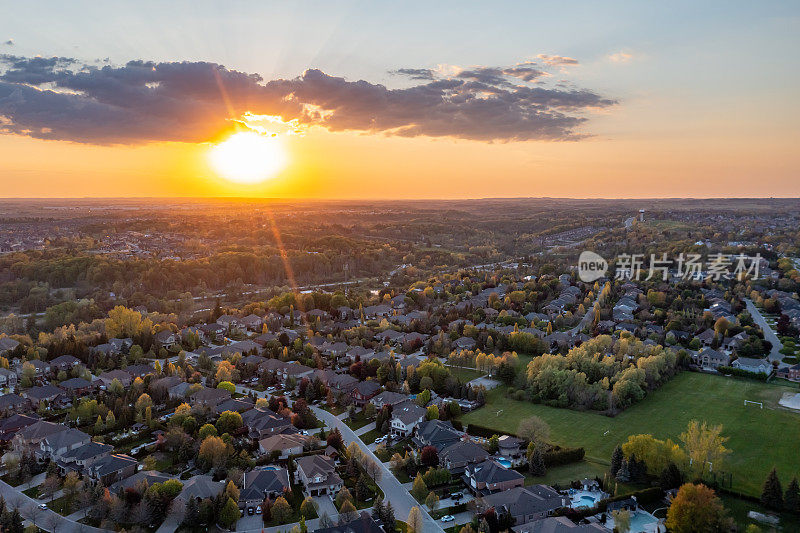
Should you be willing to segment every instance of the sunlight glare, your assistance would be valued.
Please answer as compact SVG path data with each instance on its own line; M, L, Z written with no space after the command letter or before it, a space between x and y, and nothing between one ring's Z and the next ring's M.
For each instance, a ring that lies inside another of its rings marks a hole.
M286 166L286 152L281 140L276 136L263 135L252 131L235 133L224 141L212 147L208 155L211 166L219 175L228 180L239 183L257 183L273 177Z

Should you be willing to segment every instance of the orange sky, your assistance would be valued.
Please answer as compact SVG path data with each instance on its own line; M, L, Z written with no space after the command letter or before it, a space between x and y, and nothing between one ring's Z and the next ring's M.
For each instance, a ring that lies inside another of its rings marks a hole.
M239 185L220 178L209 167L207 159L208 144L156 143L140 146L98 146L6 136L0 139L0 180L3 197L144 196L243 196L333 198L461 198L531 196L574 197L641 197L800 196L800 183L795 174L800 162L795 143L791 137L750 140L735 135L661 134L658 140L627 135L623 138L598 137L578 142L532 142L490 143L462 140L418 138L411 139L352 133L332 133L316 128L305 135L287 138L289 165L280 175L259 185Z

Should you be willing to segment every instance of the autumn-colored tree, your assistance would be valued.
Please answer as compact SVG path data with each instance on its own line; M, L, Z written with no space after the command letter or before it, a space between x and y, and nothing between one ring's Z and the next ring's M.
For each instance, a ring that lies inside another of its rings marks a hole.
M687 483L680 487L668 510L666 524L669 530L675 533L693 533L700 531L711 533L729 531L731 525L721 501L715 494L713 490L702 484L693 484Z

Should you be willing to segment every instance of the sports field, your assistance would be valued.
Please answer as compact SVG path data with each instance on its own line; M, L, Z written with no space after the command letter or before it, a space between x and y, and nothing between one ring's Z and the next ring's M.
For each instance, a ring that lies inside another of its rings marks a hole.
M607 464L614 446L625 441L630 434L650 433L659 438L671 438L676 441L691 419L724 425L723 435L730 437L727 445L732 451L725 469L733 473L733 489L757 496L769 470L775 466L784 485L795 475L800 476L800 414L778 408L778 401L783 393L789 391L798 392L798 388L689 372L684 372L639 403L613 418L599 414L561 409L508 399L504 395L504 386L489 392L486 407L464 415L462 421L514 433L520 420L531 415L541 416L550 425L552 442L560 445L585 447L587 458ZM764 409L751 405L744 407L743 399L764 402Z

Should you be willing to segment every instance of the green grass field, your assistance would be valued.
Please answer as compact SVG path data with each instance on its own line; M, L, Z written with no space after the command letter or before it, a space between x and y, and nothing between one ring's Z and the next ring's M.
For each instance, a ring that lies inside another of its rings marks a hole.
M480 377L486 374L485 373L474 369L468 368L452 367L448 367L448 369L453 376L461 380L462 383L466 383L472 380Z
M784 485L795 475L800 476L800 463L797 452L800 441L800 414L778 408L778 401L784 392L800 392L798 388L696 373L684 372L637 404L612 419L601 414L561 409L508 399L504 395L504 386L489 392L486 407L464 415L462 421L514 433L521 419L533 415L539 416L550 424L552 442L564 446L583 446L588 460L607 465L614 446L625 441L629 435L649 433L658 438L671 438L676 441L691 419L724 425L723 435L730 437L728 448L733 450L724 469L733 473L733 488L759 497L763 482L769 470L775 466ZM744 399L764 402L764 410L754 406L743 407Z

